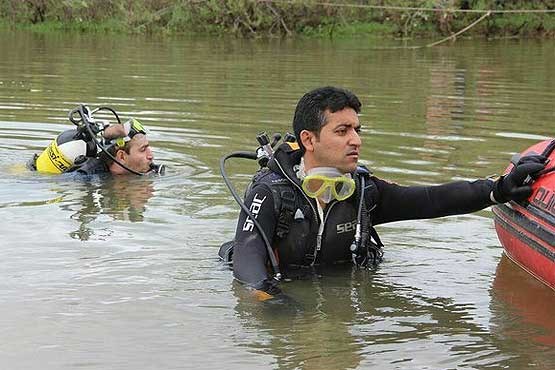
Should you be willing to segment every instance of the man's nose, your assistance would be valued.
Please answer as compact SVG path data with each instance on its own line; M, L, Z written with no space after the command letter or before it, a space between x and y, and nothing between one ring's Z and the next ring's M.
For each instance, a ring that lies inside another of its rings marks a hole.
M349 144L355 146L361 146L362 141L361 140L360 135L356 130L352 130L352 135L351 133Z

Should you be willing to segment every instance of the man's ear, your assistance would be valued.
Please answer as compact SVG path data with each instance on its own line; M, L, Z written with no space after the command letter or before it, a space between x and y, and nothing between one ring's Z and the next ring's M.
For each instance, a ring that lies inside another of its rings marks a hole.
M120 149L118 149L115 154L115 158L120 162L124 162L127 156L127 154L124 150Z
M302 130L300 133L300 140L306 151L310 152L314 151L314 143L316 139L316 138L314 133L307 130Z

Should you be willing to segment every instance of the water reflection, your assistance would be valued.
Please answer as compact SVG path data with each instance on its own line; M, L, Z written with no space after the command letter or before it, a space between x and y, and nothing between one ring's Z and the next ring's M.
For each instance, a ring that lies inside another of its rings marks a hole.
M511 261L507 256L503 255L498 265L490 293L492 298L490 304L493 315L491 330L495 340L500 348L505 348L513 354L511 359L505 362L505 367L520 368L553 369L555 365L555 295L552 290L538 281Z
M310 279L294 281L286 284L289 297L285 300L258 302L239 284L235 282L233 290L238 302L235 309L245 329L258 332L259 341L244 344L254 353L262 353L274 355L280 369L350 369L359 367L391 365L395 368L408 369L418 368L418 364L430 363L430 358L437 356L443 358L443 365L449 368L475 364L490 366L502 362L505 357L500 349L489 340L488 330L473 322L472 318L475 308L472 304L456 303L449 298L427 297L415 289L383 282L380 271L363 271L345 267L326 270L325 276L316 274ZM472 353L467 352L469 347L473 348Z
M120 368L177 368L186 363L198 368L374 368L378 369L529 368L533 362L547 369L553 346L549 307L555 307L552 299L532 288L516 289L521 282L498 272L494 287L490 287L501 250L488 217L472 216L388 226L384 231L389 243L384 264L373 273L345 272L285 284L296 305L269 308L240 295L244 290L229 291L233 278L229 271L215 271L217 246L234 234L238 208L219 177L218 160L225 153L253 148L257 131L289 131L295 103L305 91L324 84L343 86L355 91L364 103L362 157L378 176L403 184L441 183L460 178L476 178L504 169L513 153L553 134L555 63L551 63L555 42L458 40L455 45L419 50L377 50L369 40L248 40L133 37L71 34L38 34L15 32L0 36L0 169L0 251L2 255L0 307L11 356L5 368L36 368L50 360L55 369L102 358L106 364L128 353ZM135 116L148 125L157 162L168 164L175 174L152 180L128 178L115 182L78 182L9 170L43 149L58 133L68 128L67 112L80 102L112 106L124 116ZM255 163L238 162L228 168L238 188L245 187L256 167ZM167 280L179 270L178 289ZM37 352L37 343L52 346ZM125 340L107 341L116 334Z
M326 279L315 276L313 279L293 282L287 286L291 292L289 298L276 301L256 302L244 288L235 282L233 291L238 299L236 311L245 327L259 331L267 337L267 341L249 344L251 352L263 352L274 356L280 369L341 369L356 368L362 360L363 347L350 332L350 327L355 319L357 307L356 289L352 286L343 286L345 281L340 282L326 274Z
M555 348L555 296L553 290L543 284L512 262L507 256L503 256L497 267L496 273L491 291L492 297L492 308L498 312L497 328L503 334L526 343L532 342L539 345L545 345ZM520 331L525 331L526 335ZM555 354L555 350L551 354Z
M102 215L106 215L115 221L142 222L144 218L144 214L148 200L153 196L154 190L153 179L145 176L140 178L128 176L109 176L90 179L75 179L82 182L81 193L70 203L61 203L59 208L71 211L71 219L77 221L79 225L77 229L68 233L72 238L84 241L90 239L95 233L95 228L91 224Z

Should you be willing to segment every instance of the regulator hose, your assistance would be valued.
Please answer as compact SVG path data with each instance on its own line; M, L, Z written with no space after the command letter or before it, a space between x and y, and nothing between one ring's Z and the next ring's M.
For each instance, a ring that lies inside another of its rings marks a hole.
M273 278L277 281L281 280L281 275L278 262L267 236L262 227L238 194L228 177L225 168L225 161L231 158L239 158L257 160L257 155L255 152L237 151L221 157L220 162L220 172L225 183L233 197L240 207L252 221L256 228L258 229L266 247L267 251L274 274Z
M79 107L73 110L69 114L69 120L73 123L79 127L84 127L87 131L91 138L100 149L111 159L117 164L128 171L134 174L140 176L145 175L128 167L122 163L118 161L100 141L96 136L99 131L94 124L90 119L89 115L85 112L86 108L84 105L80 105ZM117 120L120 125L121 123L119 117L113 109L109 107L99 107L93 111L93 113L102 110L108 110L113 113ZM74 117L77 112L82 119L75 119ZM94 131L92 127L94 127L96 131Z

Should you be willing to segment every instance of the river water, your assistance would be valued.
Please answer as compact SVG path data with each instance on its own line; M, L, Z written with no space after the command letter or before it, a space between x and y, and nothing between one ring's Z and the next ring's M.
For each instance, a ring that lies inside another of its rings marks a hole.
M242 40L40 34L4 31L0 36L0 272L0 368L5 369L222 369L268 368L277 369L479 369L516 368L553 369L555 365L555 294L507 260L495 233L491 211L433 220L399 222L377 228L386 246L384 262L374 271L357 271L350 268L282 285L295 304L281 305L256 302L233 280L231 272L217 262L218 246L233 237L238 208L219 176L219 158L230 151L255 149L258 131L288 132L296 102L305 91L324 84L351 88L363 102L362 160L377 176L403 184L437 184L453 180L478 178L502 172L511 156L536 142L554 136L555 42L527 40L465 40L429 49L407 49L420 41L334 40ZM62 176L41 175L25 170L25 161L45 147L60 131L71 127L66 114L78 104L110 105L124 117L137 117L148 127L157 162L168 165L167 175L155 179L127 178L105 181L80 181ZM227 165L235 186L244 188L256 166L248 161L238 160Z

